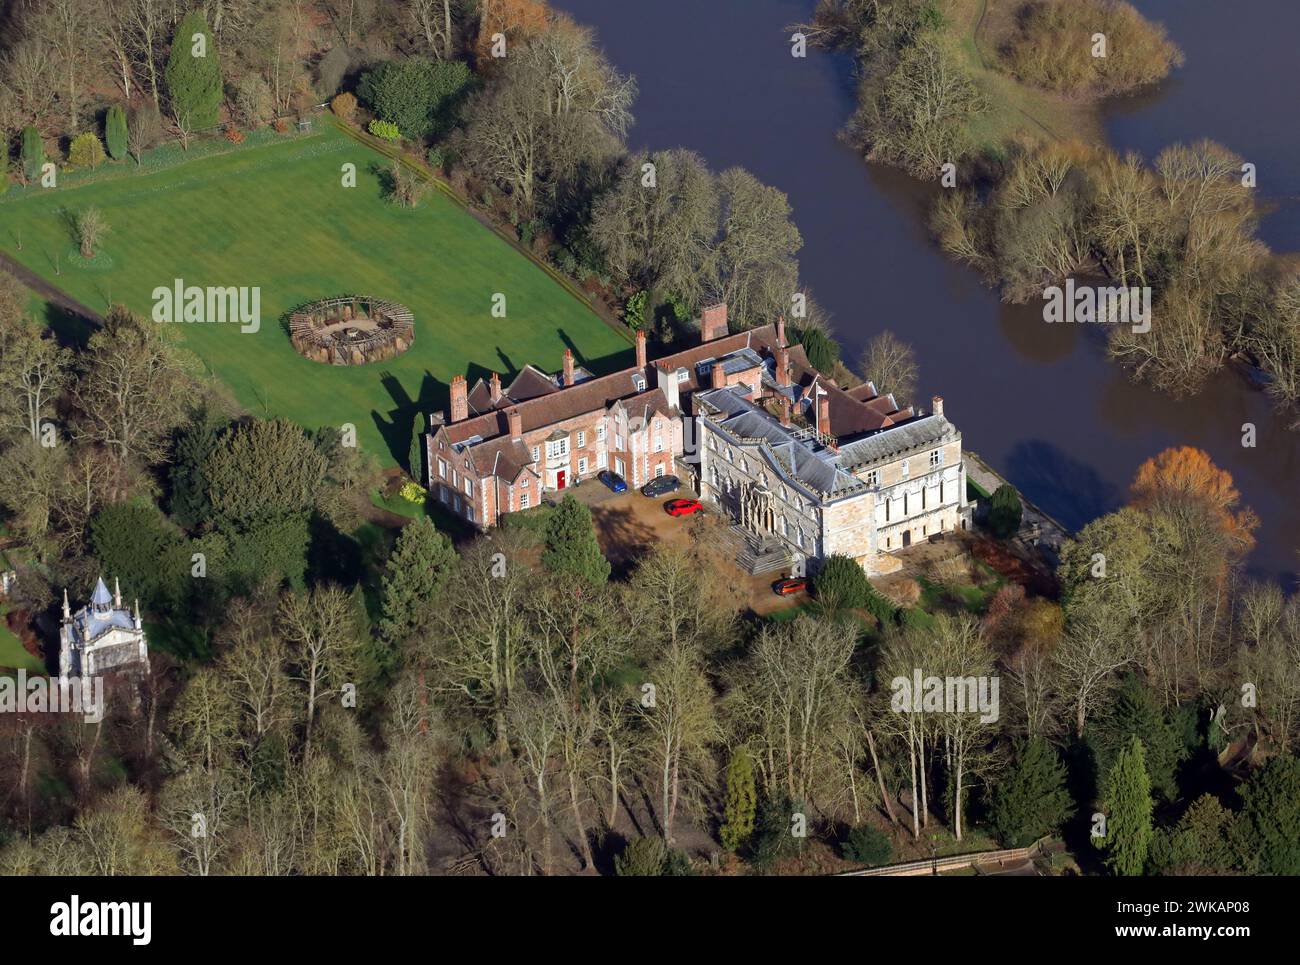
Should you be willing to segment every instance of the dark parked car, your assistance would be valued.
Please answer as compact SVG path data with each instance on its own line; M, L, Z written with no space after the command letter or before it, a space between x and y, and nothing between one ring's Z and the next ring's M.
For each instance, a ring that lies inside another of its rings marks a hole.
M773 592L780 596L790 595L807 590L807 580L804 578L790 578L776 581L772 586Z
M606 470L601 470L598 475L598 479L615 493L624 493L627 489L627 485L624 479L616 473Z
M679 478L674 475L666 475L652 479L641 488L642 494L648 497L656 498L677 492L681 486Z

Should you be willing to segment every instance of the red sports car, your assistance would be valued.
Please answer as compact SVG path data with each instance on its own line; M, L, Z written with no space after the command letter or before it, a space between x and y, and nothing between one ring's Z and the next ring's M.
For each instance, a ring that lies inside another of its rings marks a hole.
M803 578L790 578L777 581L772 586L773 591L778 595L782 596L789 595L805 591L807 587L807 580Z
M694 499L681 498L668 501L665 505L665 509L668 514L675 517L690 515L701 512L705 509L702 503Z

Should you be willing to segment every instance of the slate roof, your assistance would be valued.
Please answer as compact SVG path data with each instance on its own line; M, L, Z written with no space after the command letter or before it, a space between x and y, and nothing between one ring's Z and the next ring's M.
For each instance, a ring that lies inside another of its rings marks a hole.
M833 448L822 443L809 430L783 426L780 421L749 400L734 387L703 392L699 399L718 414L713 420L734 437L744 440L758 440L793 481L801 483L831 500L863 490L867 485L852 472L858 467L896 458L909 451L929 448L957 437L957 429L942 416L911 417L908 422L883 426L860 438Z
M645 368L634 366L600 377L588 377L571 386L558 386L556 379L531 364L525 366L503 392L502 400L492 405L489 385L480 378L469 395L471 418L445 426L446 437L454 445L467 444L479 472L490 471L499 459L512 466L520 457L510 444L507 407L518 412L524 434L586 414L607 409L617 401L643 400L656 411L670 412L666 396L656 387L656 369L669 373L685 370L687 377L677 385L682 397L702 389L711 392L713 363L721 361L728 375L763 367L765 392L779 391L789 396L809 422L816 422L815 399L819 393L827 398L831 434L843 442L912 420L916 414L910 406L900 409L892 396L878 396L870 382L844 391L812 368L801 345L788 346L790 386L779 386L775 376L776 325L769 325L695 345L649 362ZM803 464L799 455L788 455L793 462ZM820 481L830 483L833 492L836 482L829 478ZM520 467L532 461L525 457ZM817 476L815 466L807 470Z
M92 642L110 630L114 629L135 630L134 618L127 608L114 609L112 596L101 576L98 580L92 596L90 604L73 614L71 623L74 628L78 639L87 643Z

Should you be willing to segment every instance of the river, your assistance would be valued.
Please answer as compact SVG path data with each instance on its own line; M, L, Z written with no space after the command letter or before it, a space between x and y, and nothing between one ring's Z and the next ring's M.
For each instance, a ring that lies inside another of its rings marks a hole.
M1247 569L1293 586L1300 561L1300 514L1294 507L1300 476L1300 435L1283 429L1264 397L1226 369L1196 398L1177 400L1134 384L1105 357L1102 333L1077 326L1045 324L1039 308L1007 306L970 271L947 258L928 238L924 216L934 188L865 161L836 137L855 105L851 57L812 50L805 59L791 57L787 26L809 16L810 0L552 0L552 5L595 29L609 58L640 85L629 142L633 148L690 147L718 170L738 164L787 193L805 243L800 255L802 283L831 312L835 332L852 367L872 334L889 327L915 347L920 363L919 401L944 395L946 413L962 430L965 446L983 456L1035 502L1072 528L1120 505L1139 463L1170 445L1198 445L1233 476L1244 500L1263 520ZM1294 37L1300 34L1300 5L1291 0L1138 0L1139 9L1162 22L1187 55L1187 64L1158 89L1108 106L1106 128L1115 145L1151 156L1169 142L1211 136L1258 165L1260 193L1278 206L1265 220L1261 236L1281 251L1300 248L1300 139L1294 86L1281 81L1293 73ZM1242 447L1242 425L1257 426L1257 446Z

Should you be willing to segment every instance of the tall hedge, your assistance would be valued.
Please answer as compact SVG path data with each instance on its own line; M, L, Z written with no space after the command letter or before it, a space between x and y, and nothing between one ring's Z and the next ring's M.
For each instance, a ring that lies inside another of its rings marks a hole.
M126 157L129 149L128 144L128 130L126 114L122 107L118 105L112 105L108 110L105 121L105 142L109 156L114 160L121 160Z
M21 155L23 170L26 178L30 181L34 181L40 177L41 169L46 159L42 138L36 128L31 125L22 129L21 140Z
M191 129L196 131L216 127L223 95L219 61L213 36L202 13L195 10L184 17L176 29L165 73L165 79L173 114L186 122ZM201 43L197 40L200 34L203 38Z

